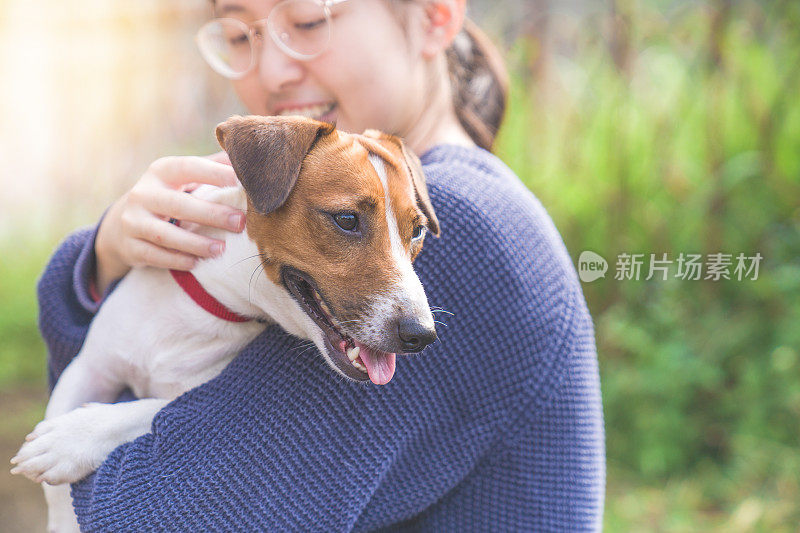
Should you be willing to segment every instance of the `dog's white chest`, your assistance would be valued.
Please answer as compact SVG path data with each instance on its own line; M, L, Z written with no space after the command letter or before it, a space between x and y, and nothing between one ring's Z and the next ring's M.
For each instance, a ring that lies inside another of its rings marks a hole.
M128 384L138 398L172 398L216 376L242 348L263 330L264 326L256 322L237 323L227 322L215 317L199 307L184 294L167 273L147 269L132 271L120 284L105 303L94 322L102 322L104 317L113 318L106 327L96 323L92 326L92 342L97 342L108 356L94 363L103 366L96 370L102 374L107 373L122 382ZM157 302L171 302L170 306L159 306ZM150 297L158 293L159 298L156 302Z

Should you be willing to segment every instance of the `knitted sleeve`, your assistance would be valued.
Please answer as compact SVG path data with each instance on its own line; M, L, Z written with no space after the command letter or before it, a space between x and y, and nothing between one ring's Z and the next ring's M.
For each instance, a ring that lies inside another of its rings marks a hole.
M87 227L70 235L60 244L43 273L38 283L37 290L39 309L39 327L48 349L48 374L51 390L59 375L80 350L97 307L88 294L88 281L93 255L92 251L96 230Z

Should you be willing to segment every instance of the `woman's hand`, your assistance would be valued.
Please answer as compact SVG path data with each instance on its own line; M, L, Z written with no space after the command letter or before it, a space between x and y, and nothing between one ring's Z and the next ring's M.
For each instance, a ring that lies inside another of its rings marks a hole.
M97 261L97 289L102 294L113 281L122 277L134 266L150 266L182 270L191 270L198 258L217 256L224 251L224 242L196 234L168 222L172 218L236 232L242 231L245 223L244 213L228 206L201 200L183 192L192 184L209 184L219 186L230 186L238 182L225 152L204 158L187 156L162 158L152 163L132 189L110 207L99 228L95 245Z

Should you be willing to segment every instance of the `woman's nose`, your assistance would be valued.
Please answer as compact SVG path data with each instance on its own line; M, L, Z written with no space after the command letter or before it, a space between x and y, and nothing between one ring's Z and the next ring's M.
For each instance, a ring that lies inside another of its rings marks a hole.
M262 41L256 56L257 62L256 66L260 82L268 92L278 92L302 80L305 72L301 62L283 53L271 39L267 38Z

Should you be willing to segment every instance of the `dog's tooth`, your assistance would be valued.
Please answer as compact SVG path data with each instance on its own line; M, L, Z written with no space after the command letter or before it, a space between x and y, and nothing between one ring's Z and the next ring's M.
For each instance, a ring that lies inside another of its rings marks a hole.
M332 316L332 313L328 307L324 302L320 300L318 303L319 303L321 309L327 314Z
M355 346L347 351L347 355L350 361L354 362L357 357L358 357L360 352L360 348L359 346Z

